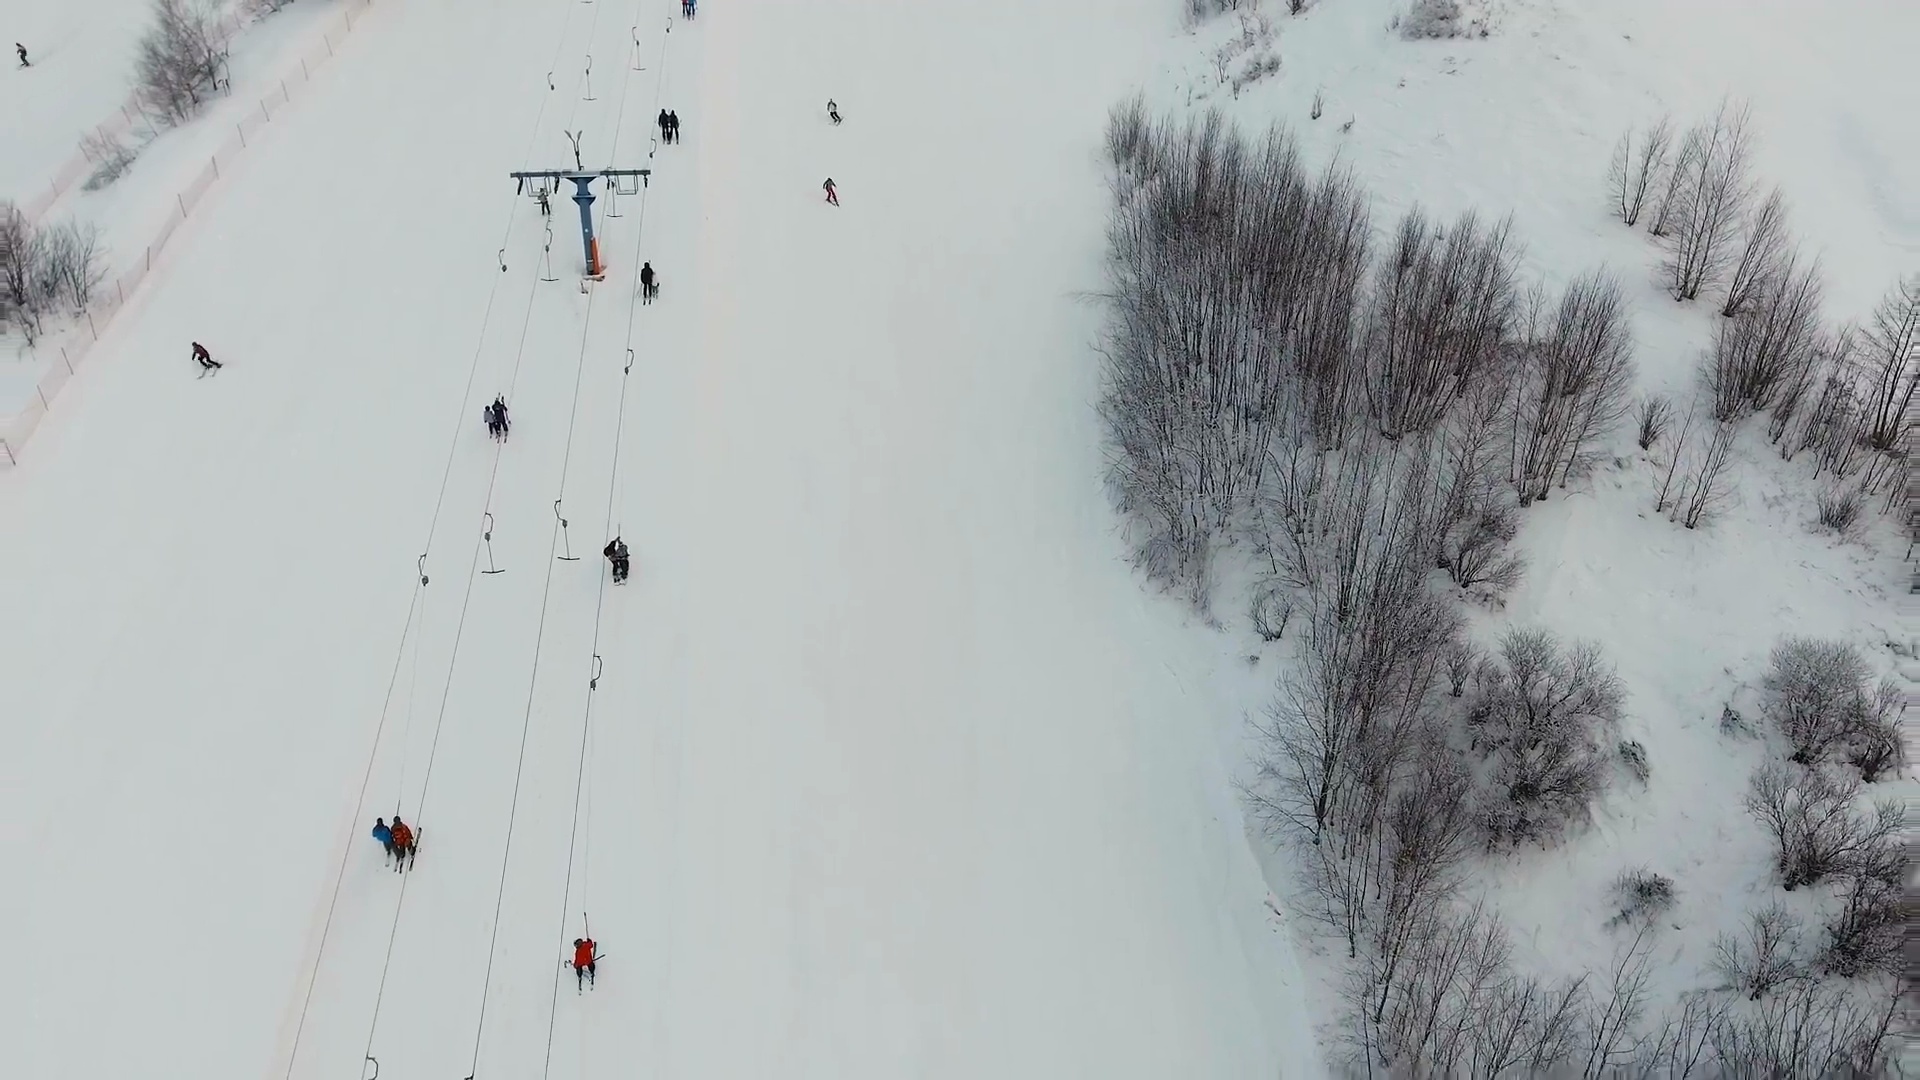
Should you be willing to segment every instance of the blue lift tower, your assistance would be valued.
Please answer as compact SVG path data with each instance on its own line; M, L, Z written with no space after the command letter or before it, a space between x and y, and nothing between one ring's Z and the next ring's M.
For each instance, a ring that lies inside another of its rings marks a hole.
M604 179L611 195L634 195L649 182L650 169L604 169L592 172L578 167L578 155L576 151L576 169L517 171L509 175L516 180L519 193L541 199L543 208L561 180L573 182L575 189L572 199L578 207L587 277L599 279L606 271L593 230L591 207L595 199L591 186L594 180Z

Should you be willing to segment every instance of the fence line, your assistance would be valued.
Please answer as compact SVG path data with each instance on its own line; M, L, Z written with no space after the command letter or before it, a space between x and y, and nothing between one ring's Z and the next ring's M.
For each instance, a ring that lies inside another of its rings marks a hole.
M248 147L248 136L260 131L333 56L336 46L353 30L356 13L371 5L374 0L346 0L345 10L314 47L288 67L287 75L235 124L233 132L193 179L176 196L175 207L146 246L117 277L101 285L87 308L63 334L57 356L37 384L33 398L14 416L0 423L0 467L16 464L22 448L39 426L57 396L90 355L95 344L107 333L113 320L144 281L170 239L220 177L223 164L229 166ZM47 199L47 207L59 196L60 180L56 178L54 194ZM64 177L73 167L71 161L61 172Z

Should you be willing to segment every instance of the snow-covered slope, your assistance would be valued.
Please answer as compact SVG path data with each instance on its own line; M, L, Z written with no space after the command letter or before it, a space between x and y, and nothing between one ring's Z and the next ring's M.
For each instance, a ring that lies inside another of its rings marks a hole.
M1092 341L1102 213L1100 122L1175 25L1166 3L708 5L692 24L662 0L383 0L292 123L274 125L221 186L0 484L0 761L8 888L0 892L0 1073L39 1076L342 1076L378 1058L382 1075L951 1076L1296 1076L1319 1069L1288 944L1272 927L1218 752L1195 640L1125 570L1100 485ZM584 161L654 168L646 196L596 208L609 278L582 292L571 207L556 199L549 283L541 281L545 225L504 174L570 160L563 130L584 131ZM394 808L424 828L419 866L404 879L384 870L366 828ZM606 956L592 994L570 996L560 963L585 914ZM511 399L515 429L504 448L485 440L478 411L497 391ZM617 531L635 554L633 582L612 588L598 547ZM664 277L659 304L636 310L633 274L644 258ZM685 145L653 148L651 120L664 107L684 119ZM187 341L203 340L228 367L196 380Z

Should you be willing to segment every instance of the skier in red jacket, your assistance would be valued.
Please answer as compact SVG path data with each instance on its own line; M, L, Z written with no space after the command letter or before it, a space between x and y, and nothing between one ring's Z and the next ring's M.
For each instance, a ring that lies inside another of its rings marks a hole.
M596 942L590 938L574 939L574 954L572 963L576 973L577 983L591 984L594 980L596 969Z

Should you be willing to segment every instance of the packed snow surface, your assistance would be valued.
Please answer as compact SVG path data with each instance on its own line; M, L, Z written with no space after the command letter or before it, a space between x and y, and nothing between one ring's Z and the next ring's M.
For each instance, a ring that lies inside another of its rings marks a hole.
M1240 825L1197 638L1128 572L1101 487L1096 395L1102 119L1176 25L1167 2L706 4L692 23L663 0L379 0L316 88L223 178L0 484L0 809L9 879L0 893L0 1073L14 1077L319 1077L380 1076L1299 1076L1318 1072L1299 980ZM565 131L582 132L583 162L652 168L646 192L594 208L609 275L584 290L573 205L557 197L550 229L505 174L572 164ZM417 867L392 874L367 829L396 810L423 831ZM561 966L587 922L606 957L586 995ZM613 588L598 549L618 533L634 553L632 582ZM511 441L488 441L479 411L498 392L512 404ZM659 302L635 307L641 260L663 276ZM686 142L656 147L652 120L677 110ZM227 366L196 379L193 339ZM125 58L74 30L63 47Z

